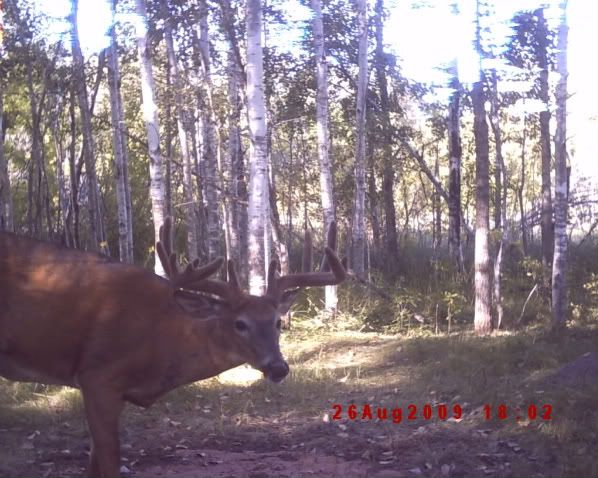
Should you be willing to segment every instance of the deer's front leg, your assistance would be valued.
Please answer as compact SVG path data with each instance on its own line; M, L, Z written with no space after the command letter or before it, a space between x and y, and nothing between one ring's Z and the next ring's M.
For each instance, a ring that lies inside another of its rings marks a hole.
M89 387L82 387L85 410L92 440L89 473L89 478L118 478L120 469L119 419L124 403L121 397L108 391L103 387Z

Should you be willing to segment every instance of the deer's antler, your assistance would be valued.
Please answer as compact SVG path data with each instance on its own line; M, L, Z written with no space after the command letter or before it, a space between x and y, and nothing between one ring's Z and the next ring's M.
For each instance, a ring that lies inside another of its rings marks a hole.
M159 258L168 277L174 288L186 289L213 294L232 302L240 295L241 291L233 260L228 260L227 267L229 278L228 282L216 279L207 278L215 273L225 261L221 256L201 267L197 258L187 265L183 271L179 271L177 263L177 257L172 248L172 217L166 217L160 229L160 240L156 246Z
M166 274L174 288L187 288L192 284L201 281L214 274L221 266L224 260L221 256L211 262L203 266L199 267L199 259L195 259L193 262L189 263L183 271L178 270L177 257L172 248L172 217L166 217L163 224L160 228L160 241L156 244L156 248L158 255Z
M284 291L289 289L316 286L337 285L346 279L346 260L341 261L335 253L336 245L336 226L335 222L331 222L328 230L327 239L327 245L324 250L325 254L321 265L320 272L311 272L312 254L312 245L311 234L307 230L305 236L303 256L303 272L277 277L279 266L278 261L274 260L271 262L268 272L268 285L266 295L273 298L274 300L279 301Z

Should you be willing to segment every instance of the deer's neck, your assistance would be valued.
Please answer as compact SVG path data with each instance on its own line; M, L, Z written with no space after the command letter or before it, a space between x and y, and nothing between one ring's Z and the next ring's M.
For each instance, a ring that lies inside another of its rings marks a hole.
M240 365L245 362L234 348L234 342L222 329L221 320L215 319L202 319L185 321L181 328L177 343L178 352L171 362L169 368L176 371L176 377L172 377L175 381L175 387L185 384L212 377L224 371Z

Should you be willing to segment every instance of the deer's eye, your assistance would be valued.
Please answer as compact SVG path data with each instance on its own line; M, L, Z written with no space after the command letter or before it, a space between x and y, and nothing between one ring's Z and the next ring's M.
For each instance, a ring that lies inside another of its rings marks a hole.
M282 326L282 321L279 317L276 321L276 328L279 330L281 330Z
M234 322L234 326L237 332L245 332L248 330L248 326L246 322L242 320L239 319Z

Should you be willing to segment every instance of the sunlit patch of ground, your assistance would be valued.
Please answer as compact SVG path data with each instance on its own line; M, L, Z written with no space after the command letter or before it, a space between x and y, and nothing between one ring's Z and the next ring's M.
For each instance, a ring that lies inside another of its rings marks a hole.
M556 338L532 330L518 334L502 333L487 339L465 334L419 337L397 337L368 333L308 333L297 331L284 336L282 346L291 366L291 374L280 386L265 382L259 372L242 368L171 393L149 410L127 407L122 424L123 471L142 476L364 476L598 476L594 453L598 446L598 376L590 370L598 351L598 335L595 329L576 329ZM78 391L0 381L0 476L80 476L88 459L88 438ZM375 419L376 408L389 410L402 409L401 423ZM552 406L551 420L528 417L528 406ZM437 416L439 406L447 405L448 415L444 420ZM507 418L497 417L499 405L507 406ZM414 421L409 419L409 404L418 407ZM427 419L421 414L427 403L434 415ZM334 420L335 404L342 407L341 420ZM493 418L485 419L485 404L491 405ZM365 405L369 405L375 417L362 416ZM347 415L351 404L357 412L354 420ZM459 419L452 415L456 405L463 411Z

